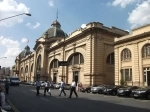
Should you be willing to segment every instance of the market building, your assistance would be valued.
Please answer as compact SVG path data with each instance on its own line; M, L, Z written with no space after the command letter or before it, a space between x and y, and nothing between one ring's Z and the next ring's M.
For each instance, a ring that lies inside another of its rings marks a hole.
M114 84L114 57L114 38L123 36L128 34L128 32L115 27L109 27L111 28L105 26L101 23L97 22L93 22L86 24L86 27L78 29L68 35L61 29L60 23L56 19L52 24L50 28L45 32L44 32L40 38L38 38L35 44L33 53L30 51L30 47L26 46L24 50L16 57L15 64L13 67L14 75L18 75L21 81L27 80L25 81L34 81L38 79L44 81L46 78L50 81L59 82L63 78L66 83L71 83L73 79L77 82L82 82L83 85L98 84ZM67 66L58 66L63 61L67 61Z
M120 85L121 83L125 83L126 85L145 86L150 86L150 24L134 29L131 34L117 38L116 36L115 41L115 83L116 85Z

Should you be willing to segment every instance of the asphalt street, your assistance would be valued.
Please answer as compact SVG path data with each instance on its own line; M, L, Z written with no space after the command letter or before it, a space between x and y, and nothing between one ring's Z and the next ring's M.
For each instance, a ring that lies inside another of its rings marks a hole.
M77 99L73 93L73 95L71 99L68 98L70 90L66 90L67 96L62 95L61 97L58 96L60 91L56 89L51 90L52 92L52 96L50 96L47 94L48 95L44 97L43 94L43 89L40 90L40 95L38 96L36 96L36 91L34 86L22 85L18 86L20 87L15 86L11 86L9 95L5 97L13 104L13 105L18 111L19 112L150 112L150 100L143 100L130 98L126 98L114 96L108 96L96 94L88 93L82 93L78 92L79 97Z

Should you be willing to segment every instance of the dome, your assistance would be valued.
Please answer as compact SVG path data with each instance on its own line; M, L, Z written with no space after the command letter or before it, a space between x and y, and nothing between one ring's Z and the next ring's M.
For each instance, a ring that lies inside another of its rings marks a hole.
M19 58L22 58L26 56L31 53L30 49L31 48L27 45L24 49L19 55Z
M61 29L61 25L60 24L57 20L53 22L51 26L53 26L47 30L43 35L43 37L51 38L52 37L67 37L68 35Z

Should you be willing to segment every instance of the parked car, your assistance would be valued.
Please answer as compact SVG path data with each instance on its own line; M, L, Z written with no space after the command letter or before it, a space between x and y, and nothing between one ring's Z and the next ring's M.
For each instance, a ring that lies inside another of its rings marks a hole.
M71 89L71 85L69 84L65 84L64 87L65 90L70 90Z
M119 86L113 85L111 86L107 86L104 90L104 94L107 95L117 95L117 93L118 89L122 87L123 86Z
M132 97L132 91L140 88L141 87L135 86L125 86L127 87L119 88L117 92L117 96L125 96Z
M134 94L133 96L135 99L138 98L145 98L149 100L150 100L150 86L149 88L145 88L137 89Z
M94 86L90 85L84 88L80 88L82 89L79 91L84 92L90 93L91 92L91 88L94 87L98 86L96 85L92 85Z
M94 93L102 94L107 85L100 85L98 86L95 87L94 85L91 89L91 92Z
M61 88L60 87L60 83L56 83L55 85L54 83L54 88L57 89Z

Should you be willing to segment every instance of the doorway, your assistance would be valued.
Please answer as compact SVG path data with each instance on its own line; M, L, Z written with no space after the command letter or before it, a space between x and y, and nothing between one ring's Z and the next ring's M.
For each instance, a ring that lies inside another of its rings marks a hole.
M147 67L143 68L144 70L143 69L144 73L144 85L146 86L150 86L150 67Z
M57 81L57 73L53 73L53 82L56 83Z
M75 80L76 84L77 85L79 78L79 72L77 71L73 71L73 80Z
M150 86L150 71L147 71L147 85Z

